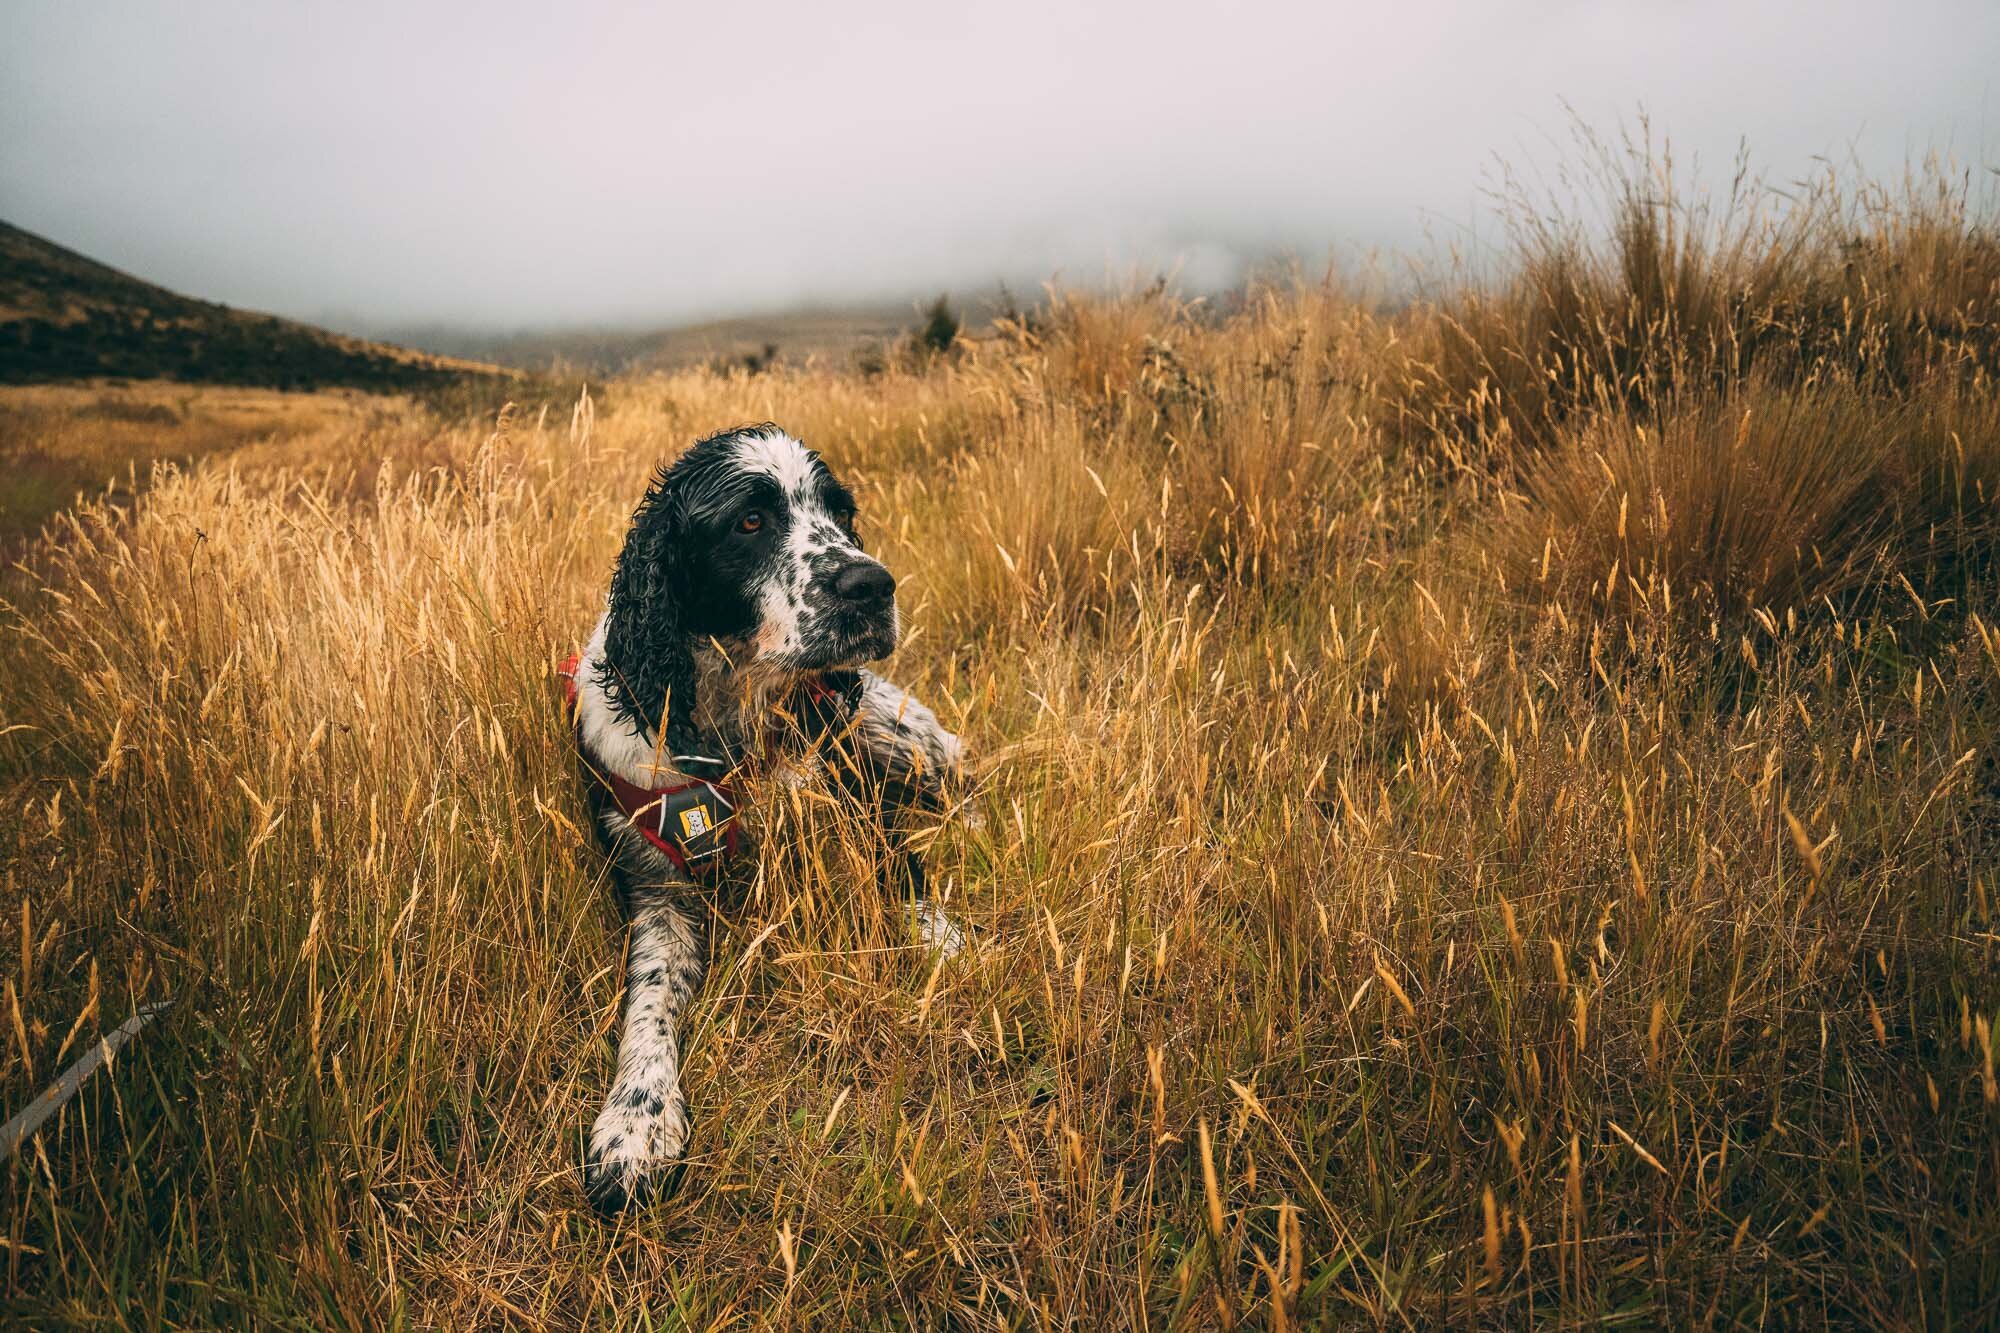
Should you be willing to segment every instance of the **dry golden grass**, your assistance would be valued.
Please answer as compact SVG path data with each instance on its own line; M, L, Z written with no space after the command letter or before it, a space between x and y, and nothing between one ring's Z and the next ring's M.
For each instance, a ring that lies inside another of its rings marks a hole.
M404 402L350 390L301 392L164 382L99 382L0 386L0 554L13 559L46 522L75 505L80 494L95 494L114 503L128 502L149 477L156 462L185 463L222 454L237 455L237 463L253 467L266 460L294 466L311 457L319 441L352 434L358 427L410 417ZM277 440L277 449L245 450Z
M10 1107L144 999L178 1003L6 1171L7 1308L21 1320L162 1324L1171 1326L1519 1323L1987 1325L2000 1315L2000 1094L1994 1080L2000 661L1992 561L1996 385L1978 359L1933 349L1890 381L1842 357L1734 368L1639 399L1592 387L1574 402L1412 424L1413 383L1463 403L1479 388L1421 355L1470 325L1464 296L1387 315L1314 287L1267 292L1225 320L1155 297L1067 298L1044 319L915 374L679 375L621 384L604 418L449 427L418 418L321 434L298 469L201 466L160 477L134 513L91 508L16 579L0 671L4 1084ZM906 945L859 844L811 800L768 798L782 832L756 874L717 903L710 972L687 1031L694 1161L677 1198L611 1225L584 1208L572 1163L611 1070L621 932L582 814L550 670L586 630L647 469L703 430L769 417L821 448L863 492L865 535L902 578L911 635L894 669L996 766L969 822L939 833L931 873L985 947L942 968ZM1947 245L1907 217L1929 253L1991 240L1969 214ZM1671 327L1647 356L1695 357Z

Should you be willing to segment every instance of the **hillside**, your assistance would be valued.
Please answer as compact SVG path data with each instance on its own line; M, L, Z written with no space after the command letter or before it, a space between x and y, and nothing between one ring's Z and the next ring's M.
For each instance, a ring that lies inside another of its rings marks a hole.
M116 270L19 228L0 222L0 383L27 383L109 377L291 389L346 387L389 393L436 390L468 379L506 374L500 368L339 335L305 324L183 296Z

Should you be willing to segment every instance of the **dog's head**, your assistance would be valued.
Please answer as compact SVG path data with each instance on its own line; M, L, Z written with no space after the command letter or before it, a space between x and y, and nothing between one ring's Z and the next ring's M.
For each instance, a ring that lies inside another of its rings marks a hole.
M713 435L698 442L656 477L634 517L613 579L606 647L607 664L623 675L641 711L656 705L699 645L715 639L736 663L802 672L850 667L888 655L900 632L893 575L863 551L855 530L856 502L816 453L768 423ZM658 692L641 684L659 674Z

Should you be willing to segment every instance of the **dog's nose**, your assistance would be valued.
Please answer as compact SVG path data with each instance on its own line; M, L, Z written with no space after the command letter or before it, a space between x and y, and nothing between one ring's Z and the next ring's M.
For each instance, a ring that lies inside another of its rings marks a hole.
M837 597L844 601L860 605L885 603L893 596L896 584L894 578L884 566L872 560L860 560L846 566L834 578L833 589Z

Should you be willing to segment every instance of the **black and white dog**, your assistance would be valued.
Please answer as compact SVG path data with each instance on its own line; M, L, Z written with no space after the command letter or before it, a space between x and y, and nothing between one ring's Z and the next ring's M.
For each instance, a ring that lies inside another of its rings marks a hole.
M596 1207L613 1212L650 1195L672 1175L686 1147L688 1126L677 1024L702 978L705 947L688 910L698 904L694 887L738 851L744 831L731 778L758 764L795 776L811 766L888 806L944 806L960 771L961 744L926 707L859 665L888 655L900 636L894 577L863 551L855 529L856 502L815 453L768 423L703 438L657 475L634 515L613 575L605 612L568 675L590 810L622 897L630 930L623 1023L615 1080L590 1135L584 1162L585 1190ZM955 953L963 938L947 917L918 899L916 921L922 943Z

